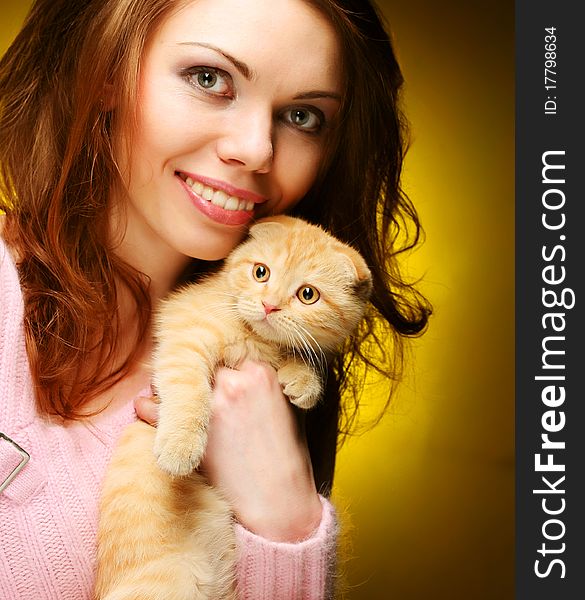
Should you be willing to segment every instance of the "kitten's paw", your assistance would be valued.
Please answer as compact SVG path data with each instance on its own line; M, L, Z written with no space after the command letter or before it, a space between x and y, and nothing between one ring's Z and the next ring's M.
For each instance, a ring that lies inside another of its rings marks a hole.
M278 370L278 378L284 393L292 403L301 408L306 409L312 408L320 398L322 391L321 381L318 375L313 371L304 365L299 365L295 363L287 363Z
M298 389L301 387L296 381L287 385L283 388L283 392L293 404L303 409L310 409L316 404L320 396L320 388L316 394L314 391L304 389Z
M160 468L164 471L173 476L186 476L195 470L199 465L204 453L207 439L207 435L204 430L196 431L173 431L166 433L158 429L156 435L154 445L154 453Z

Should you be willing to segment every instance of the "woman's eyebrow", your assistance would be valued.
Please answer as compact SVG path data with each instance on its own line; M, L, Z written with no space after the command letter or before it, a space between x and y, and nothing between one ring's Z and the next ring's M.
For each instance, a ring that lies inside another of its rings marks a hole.
M202 47L206 48L218 53L231 62L234 66L246 79L251 80L255 79L257 76L256 72L245 63L239 60L220 48L212 44L204 42L180 42L179 45L184 45ZM323 91L317 90L298 94L293 98L296 100L305 100L325 98L330 98L341 102L341 95L335 92Z
M189 45L202 47L210 49L220 54L233 64L234 66L246 79L251 80L256 77L256 73L247 65L215 45L203 42L182 42L178 45Z
M307 99L308 100L312 99L329 98L339 101L341 101L341 95L335 92L321 91L309 91L311 92L301 93L294 96L295 100Z

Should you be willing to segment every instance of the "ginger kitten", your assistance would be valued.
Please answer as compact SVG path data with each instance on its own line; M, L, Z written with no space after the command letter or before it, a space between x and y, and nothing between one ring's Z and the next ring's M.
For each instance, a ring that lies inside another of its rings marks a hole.
M231 253L220 272L175 293L164 301L157 317L154 384L161 403L157 430L140 421L129 426L121 437L107 472L103 487L98 534L98 569L96 593L97 600L158 600L235 599L234 567L237 560L231 513L227 502L196 471L205 449L210 411L209 403L214 373L219 366L235 368L244 358L267 362L277 370L279 382L291 403L308 410L320 399L327 357L355 330L363 315L371 290L371 274L361 255L320 228L296 218L279 216L259 221L250 228L250 236Z

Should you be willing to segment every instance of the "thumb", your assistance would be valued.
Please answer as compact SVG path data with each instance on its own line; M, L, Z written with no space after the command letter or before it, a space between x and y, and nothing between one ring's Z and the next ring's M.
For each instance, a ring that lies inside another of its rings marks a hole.
M134 407L138 418L153 426L157 427L158 421L158 403L156 398L152 396L139 395L134 401Z

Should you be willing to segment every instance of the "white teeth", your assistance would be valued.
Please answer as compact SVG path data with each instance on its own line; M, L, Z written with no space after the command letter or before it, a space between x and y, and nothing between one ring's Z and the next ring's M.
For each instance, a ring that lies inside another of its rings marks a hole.
M225 207L226 210L237 210L239 205L239 202L237 198L230 196L226 202Z
M194 190L197 194L213 204L226 210L235 211L252 211L254 208L254 202L245 200L234 196L230 196L221 190L216 190L197 181L186 175L184 180L186 184Z
M226 201L228 200L228 196L222 191L216 191L211 199L212 204L219 206L223 208L226 206Z

